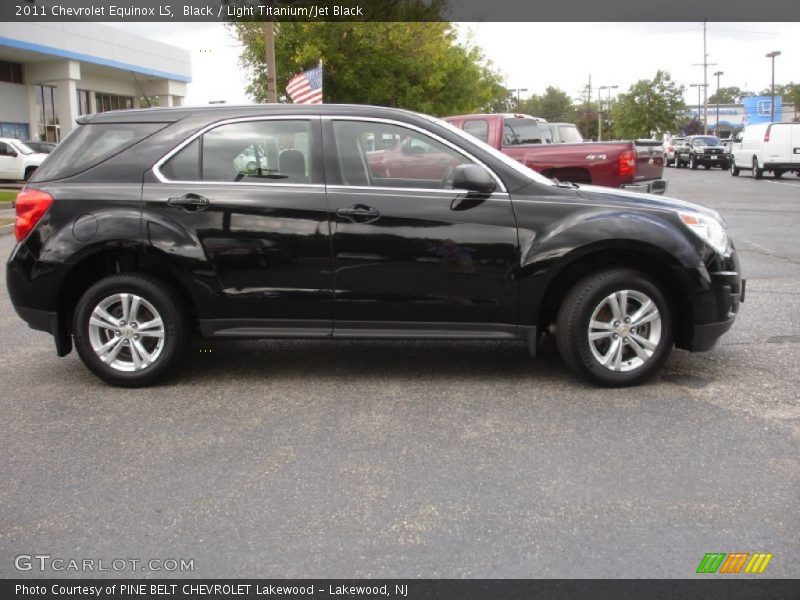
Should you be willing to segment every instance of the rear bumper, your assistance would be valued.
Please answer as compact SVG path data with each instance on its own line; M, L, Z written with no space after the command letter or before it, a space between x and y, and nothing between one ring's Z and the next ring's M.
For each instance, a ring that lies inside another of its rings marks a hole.
M646 182L625 184L621 185L620 188L626 190L644 193L661 194L665 193L667 186L667 182L663 180L654 180Z
M765 162L763 168L765 170L771 170L778 169L786 171L800 171L800 163L796 162Z

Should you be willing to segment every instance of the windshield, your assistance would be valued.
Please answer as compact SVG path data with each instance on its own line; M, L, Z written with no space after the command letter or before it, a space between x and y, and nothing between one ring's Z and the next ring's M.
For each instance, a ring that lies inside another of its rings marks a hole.
M503 145L538 144L552 143L552 135L548 123L542 123L533 119L517 118L512 119L504 119Z
M696 146L715 146L720 145L720 139L714 136L705 136L703 137L697 137L692 139L692 144Z
M421 115L438 124L467 141L470 145L474 145L524 176L540 184L544 185L555 186L554 182L499 151L486 143L465 132L448 122L425 115Z
M13 140L13 144L21 153L26 154L31 154L36 152L24 143L18 140Z

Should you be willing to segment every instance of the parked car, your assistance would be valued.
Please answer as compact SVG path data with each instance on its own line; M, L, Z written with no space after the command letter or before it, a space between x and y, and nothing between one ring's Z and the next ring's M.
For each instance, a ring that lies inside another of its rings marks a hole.
M667 183L661 178L663 173L663 155L660 149L660 143L654 140L571 143L553 144L549 124L544 120L522 114L478 114L447 117L445 120L534 170L550 178L581 184L590 184L655 193L664 193Z
M520 340L535 354L538 339L547 332L554 334L563 359L576 372L603 386L639 384L660 369L674 345L693 351L707 350L734 322L745 288L733 243L719 214L701 206L651 195L554 182L442 120L396 109L325 104L182 108L108 112L80 117L76 128L37 171L17 199L16 242L7 266L7 288L16 312L33 328L53 334L57 355L64 356L75 346L85 365L102 380L120 386L145 386L173 371L191 334L214 338L390 338ZM403 140L433 148L452 165L443 177L426 169L431 154L416 156L418 168L382 173L367 157L370 140ZM254 142L273 146L284 157L276 174L244 173L233 163Z
M697 169L700 165L707 169L713 166L728 170L729 164L729 156L718 137L707 135L692 135L686 137L683 142L675 147L675 166L679 168L685 165L692 169Z
M665 166L675 166L676 148L684 142L685 138L680 136L675 136L664 143L663 150L664 158L663 158Z
M793 172L800 177L800 123L790 123L767 123L748 125L734 140L730 169L732 175L737 176L741 170L750 169L754 178L758 179L762 178L765 171L771 172L777 179L787 172Z
M21 143L23 143L29 148L38 153L47 154L51 153L56 146L56 144L51 142L28 140L25 140Z
M11 138L0 138L0 179L13 180L27 180L42 163L48 155L36 151L17 139Z

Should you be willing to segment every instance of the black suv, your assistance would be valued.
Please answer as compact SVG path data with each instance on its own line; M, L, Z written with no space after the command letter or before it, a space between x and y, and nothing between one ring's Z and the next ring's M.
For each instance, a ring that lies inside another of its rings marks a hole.
M683 142L676 147L674 166L678 168L685 165L694 170L701 166L707 169L714 165L726 171L729 167L730 154L719 138L715 136L703 135L693 135L685 138Z
M745 291L737 257L721 216L707 208L661 197L557 182L545 178L441 120L400 110L362 106L266 106L156 109L89 115L52 153L17 199L16 245L8 262L7 285L17 313L34 328L52 333L58 356L69 354L74 343L84 364L105 382L124 386L147 385L174 368L190 335L221 338L396 338L522 340L534 354L541 334L554 334L562 357L572 369L605 386L641 383L664 363L672 347L706 351L732 324Z

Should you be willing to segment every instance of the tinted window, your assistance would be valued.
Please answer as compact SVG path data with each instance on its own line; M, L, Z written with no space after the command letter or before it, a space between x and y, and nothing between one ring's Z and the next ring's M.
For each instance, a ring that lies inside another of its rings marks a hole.
M464 156L449 147L426 135L407 128L378 122L334 121L333 126L342 183L346 185L443 189L447 186L446 177L455 166L469 162ZM382 140L400 140L392 148L373 150Z
M716 146L721 144L719 138L712 136L704 136L692 138L691 143L696 146Z
M0 156L15 156L17 152L13 152L9 144L8 144L4 142L0 142Z
M488 121L481 119L477 120L469 120L464 123L463 130L484 142L488 142Z
M181 181L249 182L309 183L311 170L310 137L310 122L299 120L263 120L222 125L210 130L184 148L163 165L160 170L167 179Z
M504 145L537 144L552 143L552 135L547 123L542 123L533 119L504 119Z
M163 123L115 123L113 124L94 124L82 125L72 132L56 147L43 164L34 174L34 180L40 181L70 177L102 162L139 142L167 125Z

